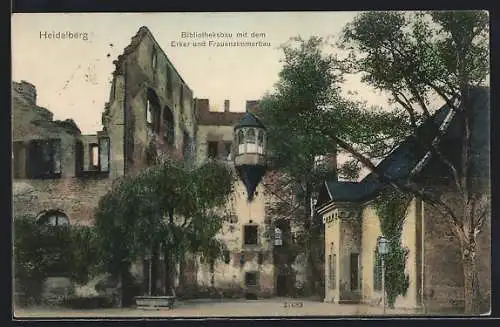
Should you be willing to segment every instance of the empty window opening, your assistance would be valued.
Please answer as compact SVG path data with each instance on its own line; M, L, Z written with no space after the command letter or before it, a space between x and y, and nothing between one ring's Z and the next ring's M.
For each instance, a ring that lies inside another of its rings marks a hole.
M167 87L166 85L167 90L167 94L169 98L172 98L172 82L173 84L172 77L172 71L171 67L167 64L166 77L167 75Z
M228 159L226 160L231 160L232 144L233 143L229 141L225 141L224 144L224 152L225 150L224 156Z
M184 86L181 82L180 84L179 91L179 103L181 115L184 114Z
M148 124L152 124L153 122L153 114L152 112L153 108L150 100L148 98L147 102L146 115L146 121Z
M258 273L256 272L246 272L245 275L245 284L247 287L256 286L258 285Z
M246 152L245 140L244 139L244 134L243 130L239 130L237 135L238 147L238 154L242 154Z
M263 154L264 150L264 132L262 130L258 132L257 152L257 153L262 154Z
M256 137L255 130L254 128L248 128L245 135L246 151L248 153L257 153Z
M24 178L25 176L25 164L26 160L25 155L26 153L25 148L23 142L13 142L12 160L13 170L13 177L16 178Z
M225 250L223 254L223 256L225 264L230 264L231 260L231 254L229 250Z
M157 66L157 51L154 47L153 49L152 54L152 66L153 70L155 70Z
M49 139L47 140L34 140L29 143L28 152L28 178L49 178L60 177L61 171L61 143L59 139Z
M257 245L258 243L258 230L256 225L248 225L244 226L244 244L247 245Z
M84 146L82 141L80 140L76 140L75 145L75 171L77 176L81 174L84 170L84 164L85 166L84 157Z
M167 145L173 146L174 144L174 140L175 136L174 129L175 128L174 123L174 118L171 110L167 107L164 108L163 117L163 130L164 128L163 136L164 140Z
M90 144L90 164L91 168L97 168L99 165L99 149L98 144Z
M191 147L192 147L191 137L189 135L185 130L183 133L183 157L186 161L187 160L191 159L192 151Z
M62 213L64 212L54 210L54 211L51 210L41 215L38 219L38 223L45 225L56 226L65 226L69 225L69 220L66 214Z
M209 141L208 144L208 158L214 159L218 157L218 142L214 141Z
M351 279L350 282L351 290L358 290L359 288L359 254L357 253L352 253L350 256L350 270L351 274L350 275Z

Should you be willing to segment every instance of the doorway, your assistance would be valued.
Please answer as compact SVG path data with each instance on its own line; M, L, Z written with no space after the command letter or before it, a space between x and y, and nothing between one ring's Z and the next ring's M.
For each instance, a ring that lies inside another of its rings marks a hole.
M279 275L277 276L276 295L279 297L283 297L287 296L287 288L288 276L286 275Z

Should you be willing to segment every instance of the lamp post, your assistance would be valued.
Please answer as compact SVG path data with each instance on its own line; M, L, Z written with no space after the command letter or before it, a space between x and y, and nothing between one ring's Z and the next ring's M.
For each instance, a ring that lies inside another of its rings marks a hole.
M146 257L147 257L148 263L148 282L149 280L148 287L148 295L151 296L152 294L152 257L153 259L152 251L148 253Z
M280 228L276 227L275 229L274 238L274 245L277 246L282 246L282 232Z
M382 279L383 305L383 312L385 316L386 310L386 302L385 281L385 260L384 256L389 252L389 247L388 240L384 237L383 236L379 238L378 243L378 251L381 256L382 275Z

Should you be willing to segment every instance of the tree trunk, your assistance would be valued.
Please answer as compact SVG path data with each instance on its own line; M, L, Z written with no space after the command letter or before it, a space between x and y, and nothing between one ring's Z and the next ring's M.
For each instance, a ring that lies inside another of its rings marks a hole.
M479 285L478 275L476 261L476 247L475 236L472 235L470 240L467 241L462 244L462 255L464 279L464 296L465 306L464 310L466 314L478 314L480 306Z
M174 278L174 274L175 266L172 254L167 254L166 252L165 257L165 273L166 271L165 278L165 287L167 295L171 295L170 294L175 285Z
M184 291L187 285L186 276L186 256L183 254L182 253L180 258L179 265L179 289L182 291Z
M306 240L305 253L306 275L305 291L305 295L307 296L311 296L315 294L314 261L314 259L312 253L311 244L310 240Z
M306 183L306 192L304 201L305 213L304 217L305 221L304 227L306 232L305 253L306 275L306 283L305 294L308 296L312 296L316 294L316 288L315 259L313 253L313 239L311 234L312 230L311 203L312 191L312 187L310 183Z

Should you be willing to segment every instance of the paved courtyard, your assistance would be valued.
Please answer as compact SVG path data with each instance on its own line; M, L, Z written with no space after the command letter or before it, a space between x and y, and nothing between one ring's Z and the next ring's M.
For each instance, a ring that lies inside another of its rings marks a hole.
M236 300L228 301L200 300L177 302L174 309L147 310L137 309L103 309L83 310L36 308L15 310L15 318L32 318L36 317L47 318L96 317L126 317L130 318L137 317L189 317L193 318L202 317L230 317L261 316L265 317L294 316L376 316L384 315L382 308L361 304L355 305L326 303L307 300L289 299L273 299L269 300ZM386 315L415 315L414 311L398 309L391 310L387 309Z

